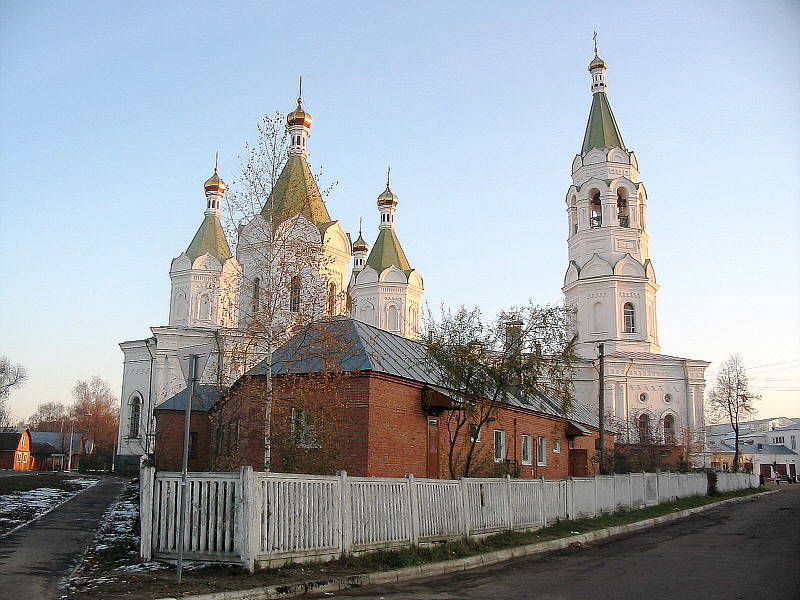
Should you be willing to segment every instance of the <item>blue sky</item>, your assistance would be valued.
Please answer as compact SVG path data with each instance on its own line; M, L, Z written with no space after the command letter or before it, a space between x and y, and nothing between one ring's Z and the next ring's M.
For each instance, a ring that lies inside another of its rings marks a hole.
M205 204L202 187L219 149L222 178L235 179L239 156L262 114L292 109L298 75L303 75L306 107L314 116L309 160L337 185L328 209L353 234L362 215L369 243L377 233L376 197L382 190L387 163L392 165L393 190L399 195L398 233L412 265L424 274L429 303L480 305L488 314L513 303L558 301L567 257L564 196L570 183L570 164L581 143L591 98L588 72L592 30L598 30L601 56L608 62L609 97L627 146L635 150L648 193L651 254L659 279L659 320L663 352L719 362L733 352L741 353L763 398L760 415L797 415L800 392L800 194L796 183L800 172L800 4L793 2L548 3L372 2L221 3L217 2L3 2L0 44L0 174L5 188L0 207L0 301L0 352L29 368L30 382L10 399L15 413L24 418L42 401L68 401L73 382L98 374L121 389L122 340L141 338L168 319L169 261L186 248L201 220Z

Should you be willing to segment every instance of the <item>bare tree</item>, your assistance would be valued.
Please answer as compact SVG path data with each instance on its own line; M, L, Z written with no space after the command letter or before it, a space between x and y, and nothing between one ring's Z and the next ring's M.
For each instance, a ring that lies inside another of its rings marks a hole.
M494 462L479 453L477 444L484 426L493 419L504 404L516 398L528 403L533 410L552 410L551 403L555 399L564 415L569 409L573 398L572 385L576 356L571 311L561 306L538 306L530 304L501 312L494 320L485 320L478 308L469 309L462 307L454 312L443 308L439 317L428 312L423 342L441 378L443 386L455 392L461 398L447 413L445 419L448 438L448 469L452 478L471 476L485 469L485 464Z
M735 446L733 465L733 471L739 471L739 440L740 422L752 417L756 412L754 403L762 397L749 389L748 378L740 355L733 355L721 364L713 386L706 396L706 407L708 414L708 422L713 423L729 422L733 430Z
M22 387L27 380L28 377L26 369L21 365L13 363L5 356L0 356L0 430L12 427L12 419L11 412L7 404L7 400L12 390Z
M90 381L77 381L71 392L75 401L71 409L71 419L75 421L75 431L88 435L94 442L95 448L94 453L98 459L110 464L117 435L119 415L118 410L119 401L111 391L107 382L95 375Z
M239 322L238 330L223 340L218 336L219 371L239 375L274 352L277 346L301 328L326 314L338 314L344 306L344 286L340 284L332 291L330 281L337 279L330 253L326 252L326 228L334 224L327 215L322 198L331 188L319 192L318 175L309 181L304 157L288 157L288 132L284 115L277 113L273 116L265 115L258 126L258 135L255 144L247 144L241 162L241 173L232 184L226 197L225 224L229 239L235 242L235 253L240 265L239 287L240 303L226 308L236 312L234 322ZM264 416L263 440L265 465L270 463L270 428L273 394L270 364L268 370L262 408ZM302 173L301 177L282 175L287 166ZM287 165L289 160L302 161L302 170L295 164ZM349 258L349 240L345 251Z
M33 429L47 430L45 428L52 428L53 424L60 424L69 417L69 412L68 408L65 404L58 402L47 402L39 404L36 410L27 421L32 430Z

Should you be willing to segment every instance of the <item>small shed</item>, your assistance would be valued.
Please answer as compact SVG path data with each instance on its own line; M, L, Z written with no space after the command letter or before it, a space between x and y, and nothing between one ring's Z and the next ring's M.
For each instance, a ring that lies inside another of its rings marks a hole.
M0 469L29 470L33 469L33 463L31 453L31 434L27 429L22 431L8 432L4 432L0 433Z

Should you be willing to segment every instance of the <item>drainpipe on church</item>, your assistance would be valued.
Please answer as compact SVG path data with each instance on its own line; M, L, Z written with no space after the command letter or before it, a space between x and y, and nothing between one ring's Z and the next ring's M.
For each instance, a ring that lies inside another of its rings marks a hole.
M144 448L145 456L149 457L152 452L153 423L154 417L152 402L152 385L153 379L154 357L150 349L150 340L157 342L156 337L145 339L146 348L150 357L149 380L147 412L147 427L145 433L145 441Z

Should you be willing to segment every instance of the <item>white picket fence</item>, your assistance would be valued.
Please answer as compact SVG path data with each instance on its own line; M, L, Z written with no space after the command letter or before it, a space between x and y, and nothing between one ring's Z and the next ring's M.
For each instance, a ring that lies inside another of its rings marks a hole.
M241 563L248 569L294 561L320 560L381 548L393 548L508 530L533 530L558 520L594 516L623 507L641 507L707 493L707 476L703 473L637 473L562 480L486 479L441 480L437 479L349 477L344 473L334 476L298 475L254 472L249 466L236 473L190 473L187 486L187 522L184 534L184 556L191 560ZM144 467L141 474L141 558L148 560L153 557L170 559L177 557L178 508L180 504L180 475ZM758 477L747 474L719 473L718 489L722 492L758 486Z

